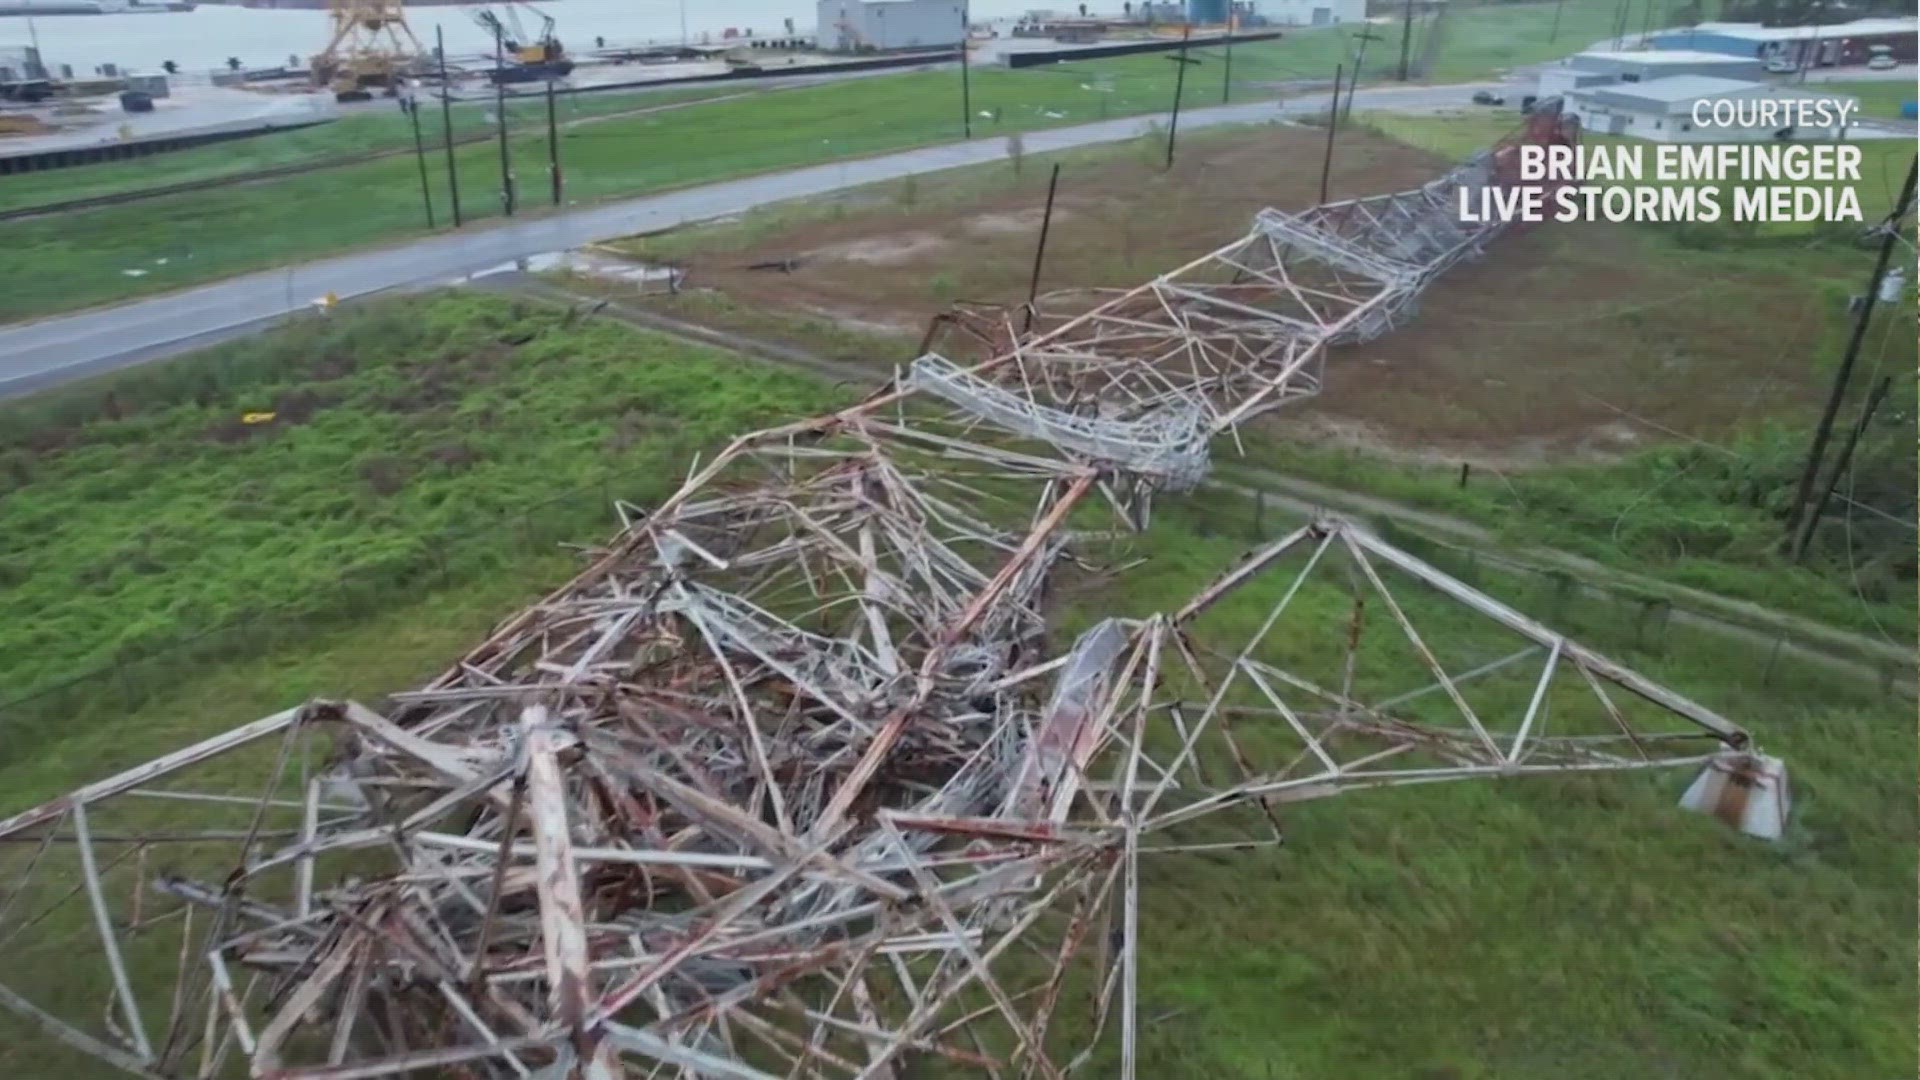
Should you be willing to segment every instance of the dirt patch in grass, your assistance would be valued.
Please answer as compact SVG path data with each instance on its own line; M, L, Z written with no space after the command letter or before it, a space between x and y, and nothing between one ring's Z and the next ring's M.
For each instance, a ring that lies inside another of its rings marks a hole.
M739 307L803 313L856 325L919 330L956 300L1020 301L1027 293L1051 170L1029 160L1017 174L1009 165L955 171L834 200L832 213L796 213L791 223L772 228L751 216L710 229L714 241L668 252L686 267L691 287L720 290ZM1137 283L1238 237L1258 210L1267 206L1303 207L1318 201L1321 137L1310 129L1275 125L1227 134L1207 132L1183 140L1175 169L1162 169L1163 142L1137 142L1069 161L1062 172L1042 278L1042 290L1076 285L1123 286ZM1400 188L1428 179L1443 167L1441 160L1419 150L1364 132L1343 147L1331 180L1334 191L1355 194ZM663 254L645 241L620 245L645 258ZM781 265L789 270L750 269Z
M1362 449L1417 463L1473 462L1501 468L1612 460L1677 436L1714 439L1760 419L1804 419L1824 379L1814 363L1836 320L1825 295L1767 253L1702 255L1646 228L1596 224L1543 226L1502 236L1482 259L1453 268L1423 299L1416 315L1383 339L1334 352L1320 398L1257 422L1269 436ZM955 301L1019 303L1027 293L1049 171L1030 161L1018 175L1008 165L917 179L912 187L880 188L663 238L688 267L690 286L727 297L704 321L725 324L727 310L755 312L756 327L727 327L768 337L769 315L914 334ZM1195 136L1170 172L1144 142L1069 161L1062 175L1041 289L1137 285L1239 236L1262 207L1301 208L1318 201L1321 134L1311 129L1274 126ZM1335 197L1401 190L1436 176L1446 163L1427 152L1362 129L1342 138L1329 188ZM748 267L785 264L786 273ZM807 348L798 331L785 343Z
M802 258L803 263L823 260L855 263L876 266L892 266L905 265L941 252L948 247L948 242L937 235L909 234L850 240L832 244L807 252Z
M1680 434L1712 439L1752 421L1783 415L1799 417L1817 397L1821 375L1810 362L1832 323L1818 293L1762 259L1708 274L1694 261L1658 246L1658 238L1630 227L1592 224L1548 226L1500 237L1482 260L1453 268L1422 299L1418 315L1383 338L1332 354L1325 388L1316 401L1274 423L1287 434L1338 431L1368 447L1434 461L1448 458L1522 467L1552 461L1613 459Z
M1045 219L1044 207L1032 207L1020 210L980 213L965 221L962 227L969 232L982 235L997 235L1009 233L1032 237L1041 226ZM1064 227L1075 212L1056 206L1054 217L1055 224Z

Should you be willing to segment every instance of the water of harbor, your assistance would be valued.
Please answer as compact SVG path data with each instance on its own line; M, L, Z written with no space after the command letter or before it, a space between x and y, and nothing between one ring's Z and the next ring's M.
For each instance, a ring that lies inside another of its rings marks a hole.
M76 74L87 74L105 62L130 70L151 72L170 59L185 71L200 72L224 66L230 56L251 68L280 66L318 52L328 38L328 16L321 10L274 10L203 4L194 11L90 16L42 16L31 21L43 58L50 66L71 65ZM597 36L612 46L681 40L682 28L692 41L718 40L730 29L762 35L782 34L790 17L796 34L814 33L815 5L807 0L557 0L539 6L558 21L557 34L576 53L590 52ZM418 6L407 9L414 34L430 48L436 26L444 30L450 55L491 51L491 38L472 20L470 7ZM973 0L970 13L975 20L1011 18L1036 7L1035 0ZM0 45L30 44L27 18L0 18Z

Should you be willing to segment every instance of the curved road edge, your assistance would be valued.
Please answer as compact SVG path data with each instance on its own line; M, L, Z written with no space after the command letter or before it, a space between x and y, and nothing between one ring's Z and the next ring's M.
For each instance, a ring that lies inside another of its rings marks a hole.
M724 181L429 237L275 270L256 272L181 291L0 328L0 399L15 397L122 368L161 360L266 326L330 294L344 301L391 290L447 284L518 260L611 239L742 213L762 206L900 178L1000 160L1006 156L1004 139L983 138ZM1137 138L1167 123L1165 114L1146 115L1022 134L1025 154L1039 155ZM1180 121L1185 129L1265 122L1325 109L1328 94L1310 94L1292 98L1183 110ZM1421 112L1466 105L1471 93L1494 83L1362 88L1355 99L1367 109Z

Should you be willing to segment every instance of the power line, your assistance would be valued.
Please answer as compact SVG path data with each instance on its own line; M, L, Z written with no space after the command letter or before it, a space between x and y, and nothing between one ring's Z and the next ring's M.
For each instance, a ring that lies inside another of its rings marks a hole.
M1822 464L1827 445L1875 306L1897 239L1899 228L1915 196L1916 174L1920 169L1920 155L1911 164L1898 201L1882 226L1883 240L1845 352L1809 449L1807 461L1797 488L1787 524L1787 537L1794 537L1811 496L1816 476Z
M1753 459L1749 456L1724 446L1690 435L1618 406L1586 391L1577 391L1584 397L1626 418L1696 446L1744 463L1751 463ZM1920 532L1920 525L1873 506L1842 495L1836 495L1841 501L1910 531Z

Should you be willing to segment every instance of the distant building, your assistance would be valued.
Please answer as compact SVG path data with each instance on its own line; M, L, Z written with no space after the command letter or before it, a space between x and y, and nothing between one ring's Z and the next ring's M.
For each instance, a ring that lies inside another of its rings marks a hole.
M1767 27L1758 24L1705 22L1692 27L1657 32L1648 39L1656 48L1712 52L1764 61L1779 59L1810 66L1852 65L1865 63L1871 47L1885 44L1901 62L1912 62L1916 56L1916 39L1920 37L1920 17L1873 18L1822 26Z
M822 50L837 52L865 52L958 47L965 39L966 5L958 0L819 0L817 7L817 39Z
M1773 126L1697 128L1692 121L1694 103L1704 100L1793 99L1855 101L1850 95L1787 89L1764 83L1694 75L1683 75L1632 83L1616 82L1567 92L1564 97L1568 109L1588 132L1634 137L1659 142L1716 142L1758 141L1775 138L1779 129ZM1795 135L1837 137L1844 132L1800 130Z
M1253 11L1272 25L1295 26L1320 26L1363 22L1366 17L1367 0L1254 0Z
M1564 94L1574 90L1617 83L1633 83L1684 75L1697 75L1740 80L1760 79L1764 72L1763 62L1755 58L1743 58L1720 53L1685 50L1617 52L1595 50L1578 54L1540 70L1538 93L1543 97Z

